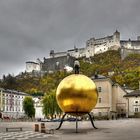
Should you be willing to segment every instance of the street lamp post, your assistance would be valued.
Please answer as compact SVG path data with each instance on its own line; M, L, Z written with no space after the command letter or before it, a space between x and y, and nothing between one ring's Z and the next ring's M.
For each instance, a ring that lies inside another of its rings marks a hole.
M129 98L127 98L128 104L128 109L127 107L128 113L127 112L128 116L126 117L129 117Z

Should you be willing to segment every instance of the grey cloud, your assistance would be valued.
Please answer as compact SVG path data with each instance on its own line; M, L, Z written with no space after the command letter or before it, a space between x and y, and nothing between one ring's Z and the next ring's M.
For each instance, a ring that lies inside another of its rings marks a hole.
M136 36L140 35L139 27L140 25L140 8L139 10L140 0L1 0L0 3L0 75L5 74L3 73L11 72L8 66L12 67L12 72L17 71L17 68L21 68L25 67L25 61L34 60L39 57L40 58L47 57L51 49L54 49L56 51L63 51L72 48L75 44L78 47L85 47L85 41L91 37L97 38L112 34L117 28L121 33L121 37L126 39L131 38L136 38Z

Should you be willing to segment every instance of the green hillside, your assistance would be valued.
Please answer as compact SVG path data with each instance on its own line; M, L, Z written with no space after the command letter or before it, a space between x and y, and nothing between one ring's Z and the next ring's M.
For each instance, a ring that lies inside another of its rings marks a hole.
M90 76L94 75L95 72L97 72L102 75L110 77L113 81L119 83L122 87L124 84L128 87L132 89L138 89L139 87L140 75L140 54L131 54L123 60L121 60L120 52L119 50L117 51L111 50L107 52L100 54L94 56L96 57L91 58L91 62L90 63L85 61L81 60L81 69L82 73L86 74L86 75Z
M100 54L96 55L92 58L88 59L88 60L84 58L80 59L81 71L81 73L90 76L94 75L96 71L96 73L110 77L113 81L119 83L120 85L124 85L124 84L128 87L132 89L138 89L139 86L138 81L140 81L140 54L132 54L127 57L123 60L121 60L121 58L119 50L118 51L110 50L110 51ZM8 89L13 89L25 92L36 95L42 95L49 92L54 89L56 89L60 81L69 74L68 74L64 72L55 72L57 73L49 74L45 74L45 75L41 77L33 76L27 73L23 73L15 77L10 75L10 74L7 76L3 76L3 78L0 82L0 87L2 87Z

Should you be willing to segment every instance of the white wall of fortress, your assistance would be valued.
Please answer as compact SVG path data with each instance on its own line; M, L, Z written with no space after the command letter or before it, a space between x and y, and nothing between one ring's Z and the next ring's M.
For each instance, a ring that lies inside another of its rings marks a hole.
M92 39L88 41L87 41L86 45L87 44L86 46L90 46L94 48L94 50L93 57L95 53L96 54L97 54L105 52L108 50L112 49L116 49L117 50L120 46L120 33L116 31L112 36L108 36L103 38L97 39ZM113 47L116 46L115 48Z
M74 57L77 58L82 57L86 57L88 58L95 55L96 54L102 53L108 50L112 49L115 50L113 49L117 50L120 46L120 34L117 30L112 36L108 36L103 38L99 38L99 39L92 38L88 40L87 39L86 46L85 48L77 48L77 50L75 49L69 51L63 52L59 52L58 54L58 52L53 54L53 57L58 57L63 56L69 54L69 55ZM52 57L51 55L50 57Z
M32 62L28 63L30 62L26 63L26 72L39 71L41 70L40 64Z

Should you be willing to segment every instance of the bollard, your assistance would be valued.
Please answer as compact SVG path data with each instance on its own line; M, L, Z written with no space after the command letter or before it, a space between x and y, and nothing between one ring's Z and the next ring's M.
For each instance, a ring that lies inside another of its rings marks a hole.
M39 132L39 124L35 124L34 128L35 132Z
M43 123L41 123L41 133L45 133L46 132L45 129L45 124Z

